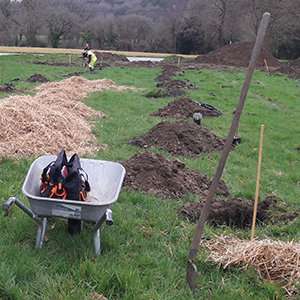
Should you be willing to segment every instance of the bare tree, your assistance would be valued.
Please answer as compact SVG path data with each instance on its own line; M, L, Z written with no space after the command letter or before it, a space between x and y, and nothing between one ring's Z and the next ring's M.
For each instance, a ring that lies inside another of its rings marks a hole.
M97 46L101 49L115 49L116 46L118 42L118 37L119 37L118 33L117 24L115 17L112 15L107 15L104 17L100 17L96 18L90 23L90 27L93 34L93 36ZM87 40L84 42L88 42Z
M195 0L189 2L188 16L201 20L204 44L205 46L205 51L209 51L223 46L233 41L238 41L242 34L242 30L240 24L243 19L242 13L243 11L241 2L236 0L205 0L199 1Z
M74 25L74 19L72 14L66 11L52 11L48 16L46 20L47 26L49 30L49 38L53 48L57 48L63 36L66 35L71 32L71 30Z
M11 18L11 10L10 12L11 1L9 0L5 0L0 2L0 32L1 44L6 44L6 45L11 43Z
M26 41L28 46L36 46L36 36L39 30L42 26L44 22L44 14L45 10L44 9L45 5L44 4L44 0L23 0L17 4L16 8L15 13L12 18L14 22L18 25L21 30L21 34L24 34L26 37Z
M205 53L205 52L204 29L200 20L194 16L182 19L180 26L177 31L176 46L176 53L189 54L201 54Z
M300 38L297 33L300 31L299 17L300 5L299 1L293 0L287 0L283 1L279 0L247 0L248 9L250 17L255 32L256 34L263 14L266 11L270 12L271 16L270 22L268 27L267 42L267 46L268 50L272 52L277 57L280 48L285 48L287 49L298 43Z
M228 25L231 14L232 6L233 6L233 2L229 0L214 0L213 3L213 7L216 11L215 16L216 14L216 18L212 21L214 28L215 26L215 31L217 39L219 46L223 46L225 45L229 42L228 35L227 37L225 26Z
M118 20L118 34L119 38L118 47L119 50L136 50L143 51L146 46L146 38L150 31L152 26L152 22L149 18L133 14L134 15L128 15Z

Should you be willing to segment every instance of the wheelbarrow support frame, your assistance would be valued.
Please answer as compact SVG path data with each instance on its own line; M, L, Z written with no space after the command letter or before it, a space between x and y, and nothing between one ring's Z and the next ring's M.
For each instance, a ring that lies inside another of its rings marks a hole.
M96 224L93 229L92 234L93 232L93 237L94 247L95 257L97 257L101 252L100 230L100 226L102 225L105 220L106 222L106 224L110 226L113 225L113 214L111 210L112 209L107 209L105 213Z
M44 241L47 227L47 219L46 217L42 220L27 207L19 200L15 197L10 197L3 206L3 210L7 211L11 208L14 203L38 224L38 229L35 246L37 249L41 249ZM107 209L103 215L94 227L92 231L93 235L95 257L99 256L101 253L100 230L100 226L105 222L109 226L113 225L113 213L111 209Z
M28 208L19 200L15 197L10 197L3 206L3 210L8 211L11 207L14 203L15 204L21 209L38 224L38 230L36 239L36 243L35 247L39 249L42 247L45 236L47 225L47 218L43 218L45 219L43 221Z

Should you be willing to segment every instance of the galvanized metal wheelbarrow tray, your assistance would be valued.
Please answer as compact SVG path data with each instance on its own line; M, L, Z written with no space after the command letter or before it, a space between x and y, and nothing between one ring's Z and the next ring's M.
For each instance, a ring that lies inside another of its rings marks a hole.
M40 176L43 169L51 162L56 160L57 156L41 156L34 161L29 169L22 188L22 192L28 199L31 209L27 208L21 201L14 197L9 198L7 202L3 205L3 210L8 210L14 203L35 221L38 225L38 230L36 240L36 248L41 248L43 244L45 237L47 225L47 217L57 217L90 222L94 222L93 232L93 237L95 256L97 257L100 253L101 246L100 241L100 227L105 220L107 225L113 225L113 216L110 205L117 201L122 185L126 170L121 164L108 161L80 158L80 162L82 167L88 175L88 179L91 187L91 191L90 202L84 202L80 201L56 199L41 197L39 195ZM39 218L44 218L43 221Z

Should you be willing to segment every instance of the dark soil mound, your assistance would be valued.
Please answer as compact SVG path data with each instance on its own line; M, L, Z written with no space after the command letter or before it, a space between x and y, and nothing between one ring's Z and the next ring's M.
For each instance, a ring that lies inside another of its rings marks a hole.
M147 152L143 153L137 153L128 160L122 163L126 170L126 174L123 183L123 187L147 194L153 194L165 198L175 199L192 194L197 194L201 195L209 190L211 182L206 176L196 171L185 168L185 164L176 158L171 161L161 154ZM229 193L225 182L221 180L217 188L216 193L227 197Z
M49 80L44 76L40 74L36 73L34 74L29 78L25 81L32 82L49 82Z
M162 72L158 77L153 80L157 82L162 82L172 80L172 76L176 76L178 72L182 71L181 70L178 66L174 65L166 64L168 65L163 66L163 68Z
M171 75L163 73L161 74L154 79L154 81L159 82L161 82L171 80L173 79Z
M157 90L155 90L149 93L144 95L145 96L149 98L159 98L168 97L175 98L179 96L185 96L189 94L189 93L182 89L179 88L178 89L176 85L174 88L169 88L165 89L161 87L157 88ZM166 82L165 80L164 82Z
M146 61L134 61L130 62L126 56L122 55L120 55L108 52L97 52L96 50L95 54L97 57L97 61L95 65L96 66L101 68L110 67L123 67L123 66L131 68L160 68L161 66L160 62Z
M296 59L298 60L290 60L287 65L294 68L295 69L299 71L300 69L300 60Z
M129 61L126 56L122 55L115 54L108 52L99 52L95 51L94 53L96 56L98 61L102 61L115 62L129 62Z
M157 82L162 82L172 80L172 76L168 74L163 73L161 74L157 77L153 80Z
M181 71L182 73L181 69L176 66L169 65L165 65L163 69L162 74L153 80L159 83L155 86L159 89L163 89L165 91L162 93L160 93L159 97L172 97L176 98L178 96L184 96L188 94L185 90L194 90L199 88L199 87L187 81L177 79L173 79L172 76L180 75L177 72ZM149 97L153 97L150 93Z
M228 66L239 67L248 67L251 57L254 44L247 42L235 42L237 43L230 44L220 48L205 55L202 55L195 58L195 63L211 64L216 65ZM256 68L266 68L265 61L266 59L267 64L270 69L274 69L279 68L284 65L272 55L262 48L257 59Z
M293 68L293 67L288 66L284 66L280 68L275 70L274 72L278 72L285 75L288 75L288 78L292 79L296 79L300 78L300 72Z
M193 117L194 112L195 113L201 113L203 118L208 117L218 117L220 114L215 111L216 110L210 109L209 109L200 105L201 104L196 102L191 99L192 98L186 97L182 97L182 98L175 100L172 102L168 103L168 105L163 108L161 108L156 112L149 114L152 116L159 116L163 118L188 119L187 118Z
M170 79L172 80L161 82L163 83L159 83L155 86L158 88L163 88L167 90L172 89L189 89L194 90L200 88L194 85L195 84L190 83L187 81L175 79Z
M1 87L0 85L0 92L9 93L19 92L19 90L13 87L8 85L8 86Z
M79 76L80 76L82 75L78 72L72 72L74 73L70 73L66 75L62 75L65 77Z
M254 200L250 201L245 201L240 198L222 199L218 199L214 198L210 208L207 220L214 226L223 225L232 226L232 225L244 228L252 225L253 215ZM190 202L185 204L181 210L181 215L188 220L192 222L197 222L199 218L204 205L204 201L199 202ZM265 198L267 199L258 202L257 213L257 221L263 222L268 219L267 211L271 208L276 207L276 200L272 196Z
M208 153L213 152L221 152L225 146L225 141L218 137L211 131L205 127L200 126L193 122L183 121L171 122L163 121L150 129L147 133L141 136L136 136L127 142L128 144L145 149L152 147L169 152L172 155L184 155L192 157L196 157L202 152Z
M178 66L169 64L167 64L163 66L163 69L162 74L167 74L171 76L176 76L178 72L182 71L181 70Z

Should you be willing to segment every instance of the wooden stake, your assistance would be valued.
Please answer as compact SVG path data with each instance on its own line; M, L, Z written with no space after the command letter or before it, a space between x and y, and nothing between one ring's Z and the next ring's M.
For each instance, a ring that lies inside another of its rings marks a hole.
M256 186L255 201L254 206L253 219L251 237L251 241L254 237L255 225L256 221L257 209L258 202L259 188L260 175L261 165L262 152L263 138L264 126L262 123L261 128L260 144L259 153L258 167L257 178Z
M268 73L269 71L269 70L266 59L264 59L264 62L266 66Z
M69 58L70 70L72 73L72 66L71 55L69 55Z

